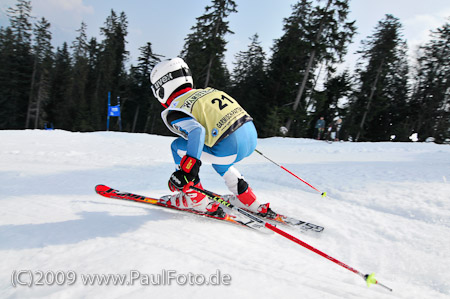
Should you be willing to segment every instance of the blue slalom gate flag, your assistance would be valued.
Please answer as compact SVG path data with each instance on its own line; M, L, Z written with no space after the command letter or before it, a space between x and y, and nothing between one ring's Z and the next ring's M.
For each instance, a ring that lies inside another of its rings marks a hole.
M120 106L118 105L116 106L109 106L108 115L111 116L115 117L120 116Z

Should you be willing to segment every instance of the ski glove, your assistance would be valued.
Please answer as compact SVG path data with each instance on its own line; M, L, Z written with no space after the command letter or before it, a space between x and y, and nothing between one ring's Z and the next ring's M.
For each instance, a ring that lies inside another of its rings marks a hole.
M180 169L174 172L171 176L168 183L169 189L174 192L175 191L179 191L183 190L185 186L191 182L195 185L200 182L199 176L198 175L201 164L200 160L190 156L186 155L182 158L179 167Z

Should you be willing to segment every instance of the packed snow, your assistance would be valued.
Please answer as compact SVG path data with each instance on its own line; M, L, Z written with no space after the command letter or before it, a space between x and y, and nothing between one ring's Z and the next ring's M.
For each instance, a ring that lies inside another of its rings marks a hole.
M259 139L257 148L264 154L296 174L321 191L329 193L326 198L256 152L237 165L261 202L270 202L272 208L280 213L306 220L326 228L320 236L301 232L282 226L277 226L316 248L365 274L374 273L379 282L393 288L392 293L377 285L368 286L358 275L275 233L265 234L224 222L147 205L101 197L94 192L96 184L103 184L125 191L156 197L168 194L167 180L174 168L169 146L175 137L111 132L75 133L59 130L6 131L0 133L0 298L322 298L450 298L450 146L431 143L376 143L326 142L308 139L275 138ZM221 194L229 193L223 181L205 162L200 171L203 187ZM85 279L108 274L123 275L127 280L123 283L90 283Z

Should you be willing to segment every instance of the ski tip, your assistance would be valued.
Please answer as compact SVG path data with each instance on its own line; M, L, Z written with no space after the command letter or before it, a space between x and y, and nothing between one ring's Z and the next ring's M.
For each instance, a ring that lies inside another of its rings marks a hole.
M110 189L110 188L102 184L99 184L95 186L95 191L97 192L104 191Z
M323 198L327 196L327 192L323 192L321 195Z

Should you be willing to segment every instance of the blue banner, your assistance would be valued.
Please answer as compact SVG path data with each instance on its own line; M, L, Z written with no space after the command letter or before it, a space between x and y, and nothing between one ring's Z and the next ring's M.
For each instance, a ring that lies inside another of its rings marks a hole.
M120 106L118 105L116 106L109 106L109 108L108 115L111 116L115 117L120 116Z

